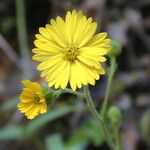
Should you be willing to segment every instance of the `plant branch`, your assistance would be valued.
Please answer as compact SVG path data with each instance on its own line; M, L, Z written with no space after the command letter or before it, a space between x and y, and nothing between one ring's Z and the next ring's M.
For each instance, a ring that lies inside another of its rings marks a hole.
M118 129L115 129L114 132L114 137L116 144L116 150L122 150L123 149L122 146L121 138L119 133ZM115 128L115 127L114 126L114 128Z
M84 99L85 97L86 96L82 93L75 91L72 90L68 88L64 89L61 89L61 93L67 93L75 95L80 98Z
M85 98L87 102L87 104L92 114L98 122L100 127L102 130L105 137L105 139L107 143L112 150L116 150L114 149L114 145L111 135L110 137L110 133L109 133L105 124L103 120L95 108L95 107L92 101L92 98L91 98L88 86L85 86L84 90Z
M104 117L107 109L108 101L111 89L113 79L115 71L116 71L116 57L112 57L111 60L111 64L108 76L108 80L105 94L104 100L102 105L102 109L100 111L101 116Z

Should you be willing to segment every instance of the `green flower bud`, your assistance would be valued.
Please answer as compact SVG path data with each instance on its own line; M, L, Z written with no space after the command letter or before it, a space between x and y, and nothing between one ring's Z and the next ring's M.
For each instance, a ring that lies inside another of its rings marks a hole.
M52 103L54 99L53 95L54 91L51 89L47 87L44 87L43 89L43 93L44 92L47 104L51 104Z
M108 119L110 120L113 126L120 127L122 117L121 112L119 108L115 106L113 106L109 108L107 114Z
M58 97L62 94L62 90L52 90L52 89L48 87L44 87L43 89L43 93L44 92L47 104L51 104L52 102L58 98L60 98Z
M120 55L122 47L121 48L121 44L116 41L114 41L112 40L111 44L112 48L110 52L108 53L109 57L116 57Z

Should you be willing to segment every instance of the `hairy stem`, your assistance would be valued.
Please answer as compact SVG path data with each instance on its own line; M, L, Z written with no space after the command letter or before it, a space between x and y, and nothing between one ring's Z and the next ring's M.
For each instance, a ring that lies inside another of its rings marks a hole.
M102 117L104 117L107 109L108 101L111 89L113 79L116 68L116 59L117 58L113 57L111 59L111 64L108 76L108 80L105 94L104 100L101 108L102 108L100 111Z
M84 99L85 97L86 96L82 93L75 91L72 90L68 88L61 90L61 93L69 93L75 95L80 98Z
M97 111L94 105L91 97L90 94L88 86L85 86L84 90L85 96L86 102L87 100L87 104L89 108L89 110L90 110L92 114L98 122L100 127L102 130L105 137L105 139L107 143L112 150L116 150L114 149L114 145L111 135L110 137L110 133L109 133L107 128L102 118Z
M116 150L122 150L123 149L122 146L121 137L119 132L118 129L115 129L114 133L114 137L116 144Z

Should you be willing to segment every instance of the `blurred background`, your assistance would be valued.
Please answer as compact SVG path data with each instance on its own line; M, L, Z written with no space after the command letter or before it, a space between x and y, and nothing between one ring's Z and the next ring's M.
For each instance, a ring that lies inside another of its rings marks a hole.
M59 16L64 17L67 10L74 8L78 10L82 10L88 17L92 16L94 20L98 22L98 28L97 32L107 31L110 38L116 41L122 47L122 52L117 59L118 67L111 92L110 104L116 105L121 109L123 116L121 127L121 135L123 140L124 150L150 150L150 0L64 0L0 0L0 111L0 150L87 150L109 150L97 125L86 108L84 100L76 99L76 97L68 94L62 95L60 99L56 101L52 105L49 112L31 121L26 119L17 109L17 104L19 101L18 96L22 89L21 80L27 78L45 85L47 84L40 78L39 73L36 69L37 64L31 60L33 44L34 39L39 27L43 27L52 18ZM107 75L97 82L95 87L91 87L92 96L98 110L99 109L103 99L107 81ZM104 65L107 71L109 65L109 61Z

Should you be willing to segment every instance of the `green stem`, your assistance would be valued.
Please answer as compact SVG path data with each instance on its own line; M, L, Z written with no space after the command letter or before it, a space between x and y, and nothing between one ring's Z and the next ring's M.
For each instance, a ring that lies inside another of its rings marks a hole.
M100 112L102 117L104 117L106 112L108 103L108 99L110 94L111 87L114 75L116 68L116 57L112 57L111 60L111 64L108 76L108 80L105 94L104 100L102 106L102 110Z
M116 150L114 148L114 144L111 136L110 135L110 134L103 120L95 108L95 107L92 101L92 98L91 98L88 86L85 86L84 90L85 98L87 102L87 104L92 114L98 122L100 127L102 130L105 137L105 139L107 143L112 150Z
M114 137L116 144L116 150L122 150L123 148L122 149L122 144L120 134L118 130L119 129L115 129L114 133ZM116 128L115 126L114 128Z
M22 59L23 69L23 78L27 78L30 79L31 77L31 62L30 58L28 45L27 42L27 33L26 28L25 11L25 7L24 7L25 5L24 0L15 0L16 6L16 14L17 28L19 44L21 52Z
M85 97L86 96L82 93L75 91L72 90L68 88L64 89L61 89L61 93L67 93L75 95L80 98L84 99Z

